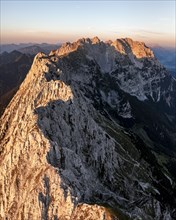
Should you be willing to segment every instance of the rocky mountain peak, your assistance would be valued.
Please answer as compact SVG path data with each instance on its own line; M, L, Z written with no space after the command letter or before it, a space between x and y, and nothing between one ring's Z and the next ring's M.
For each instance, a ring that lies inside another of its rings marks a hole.
M76 42L72 43L69 42L63 45L58 51L58 55L62 55L65 53L73 52L73 51L77 50L80 46L84 48L90 47L94 47L94 45L99 45L97 46L102 47L102 45L106 46L107 48L111 46L115 48L116 50L122 54L126 54L127 55L131 53L133 55L138 59L143 58L154 58L154 55L151 49L146 46L143 42L134 41L131 39L130 38L118 39L113 42L110 40L106 42L100 41L101 40L97 37L95 37L91 39L89 38L84 38L80 39Z
M133 41L133 40L129 38L125 38L123 39L118 39L114 42L112 44L119 52L123 54L127 54L131 53L136 56L135 57L139 59L142 58L154 58L154 55L151 49L146 46L143 42Z
M36 55L32 66L27 76L1 118L0 123L0 153L1 157L0 164L0 219L50 219L79 220L84 219L88 220L145 219L149 220L156 219L170 220L175 218L174 208L176 204L175 197L175 178L173 171L175 157L175 105L176 101L175 97L176 83L163 67L156 62L152 57L133 57L132 48L139 47L147 50L144 44L123 39L116 40L113 44L101 42L97 39L91 40L87 38L73 43L66 43L58 50L48 56L43 53ZM171 152L174 158L170 165L169 161Z
M84 47L88 47L88 44L90 48L91 46L91 45L95 44L99 44L100 42L99 38L97 37L95 37L91 39L89 38L82 38L78 40L77 41L72 43L68 42L62 45L61 48L59 48L56 52L56 53L58 56L70 53L71 52L76 51L77 49L81 47L84 48Z
M99 44L101 42L99 38L97 36L91 39L92 44Z
M84 38L80 39L77 41L72 43L68 42L62 45L58 50L51 53L50 54L50 55L61 56L66 55L73 52L80 51L78 52L79 54L82 50L82 53L86 54L89 58L95 60L99 65L103 72L108 72L112 71L116 68L116 64L120 61L118 60L128 60L128 59L134 64L138 66L138 68L142 68L143 66L143 59L147 58L148 59L153 59L154 62L157 63L156 59L154 57L153 53L144 43L138 42L128 38L122 39L118 39L114 42L110 41L106 42L100 41L99 37L95 37L92 39L88 38Z

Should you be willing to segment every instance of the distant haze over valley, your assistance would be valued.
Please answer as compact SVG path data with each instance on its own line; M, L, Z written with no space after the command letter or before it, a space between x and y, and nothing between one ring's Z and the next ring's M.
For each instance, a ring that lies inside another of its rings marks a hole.
M43 43L37 44L39 43L22 43L16 44L13 43L9 44L1 44L0 47L0 54L4 52L12 52L13 50L17 50L23 53L36 54L39 52L43 52L48 53L52 50L59 49L57 48L61 45L59 44L55 44Z

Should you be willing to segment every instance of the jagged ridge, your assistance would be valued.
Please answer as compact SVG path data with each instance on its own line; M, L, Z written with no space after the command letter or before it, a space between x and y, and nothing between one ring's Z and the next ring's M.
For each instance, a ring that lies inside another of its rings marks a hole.
M91 39L82 39L72 44L68 43L56 51L51 52L49 56L41 53L36 56L31 69L22 85L3 115L1 119L2 126L0 131L1 143L1 195L1 218L30 219L58 219L87 219L118 219L130 218L143 219L174 219L174 183L170 181L170 173L161 166L148 148L150 140L153 147L154 140L149 138L143 141L134 132L134 126L127 130L124 123L136 123L137 116L134 110L138 104L140 108L146 102L146 111L149 112L150 106L163 105L170 119L163 119L165 123L173 118L175 111L175 100L173 96L175 89L175 81L153 56L152 52L144 44L127 39L118 40L113 43L104 43L97 38ZM150 156L154 162L151 169ZM167 78L167 84L162 83ZM90 206L96 203L100 206ZM111 211L102 207L109 207ZM158 181L163 181L159 186ZM165 94L169 90L169 96Z

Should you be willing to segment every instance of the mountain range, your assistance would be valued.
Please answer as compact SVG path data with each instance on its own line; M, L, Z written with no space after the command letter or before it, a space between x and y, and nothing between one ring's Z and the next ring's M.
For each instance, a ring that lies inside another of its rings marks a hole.
M96 37L92 39L84 38L72 43L66 43L48 54L38 53L35 57L28 73L12 100L5 110L0 120L1 125L0 132L0 215L1 219L24 219L101 220L136 219L151 220L155 219L172 220L176 219L176 98L176 80L157 59L152 50L143 43L126 38L105 42Z
M49 53L50 51L58 48L60 44L54 44L42 43L38 44L32 43L23 43L19 44L0 44L0 54L4 53L2 52L7 52L9 53L15 50L19 51L26 54L35 54L36 56L36 53L41 52L41 51L45 53Z
M31 66L33 61L34 55L24 54L18 51L13 51L10 53L5 52L2 54L0 54L0 115L1 115L12 98L18 89L20 85L23 81Z
M31 59L33 59L36 54L40 52L44 52L45 54L49 54L51 50L56 50L61 46L58 44L51 44L43 43L39 44L29 43L27 44L8 44L0 45L0 115L2 114L5 108L8 104L16 92L19 86L22 82L28 72L31 65ZM166 48L158 46L154 46L152 49L156 57L167 69L176 79L176 52L174 48ZM19 72L17 67L14 69L15 62L18 67L18 59L20 60L22 56L26 57L27 55L28 59L23 59L23 67L25 66L29 68L22 68ZM10 81L7 79L11 79ZM19 56L19 58L16 57ZM13 82L13 86L12 83L10 83Z
M160 62L169 70L174 77L176 77L176 48L166 48L158 46L154 46L156 47L152 47L152 51L153 50L155 55Z

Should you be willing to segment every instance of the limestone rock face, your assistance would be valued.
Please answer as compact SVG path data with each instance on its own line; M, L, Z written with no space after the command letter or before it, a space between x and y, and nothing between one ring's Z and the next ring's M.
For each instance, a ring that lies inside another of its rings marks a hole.
M163 165L158 163L157 159L150 149L154 146L154 140L147 133L142 141L139 132L135 132L136 127L142 124L149 126L149 122L137 118L136 108L143 106L146 99L147 113L151 118L150 106L161 105L165 106L162 116L166 110L170 121L174 121L175 105L172 93L175 92L175 82L153 56L151 51L141 43L135 43L128 39L119 41L117 46L113 43L103 43L97 38L92 39L82 39L72 44L68 43L64 45L57 51L47 56L41 52L36 56L30 71L1 118L0 143L0 219L48 219L79 220L83 219L90 220L147 219L174 219L175 193L175 181L170 170ZM164 136L166 130L170 128L167 120L162 118L167 129L162 131ZM167 85L161 83L164 78L168 79ZM123 43L125 42L131 49L130 53ZM141 134L146 133L140 127ZM169 137L173 145L175 140ZM124 126L128 122L128 129ZM145 48L142 53L140 48ZM136 121L141 120L138 125ZM156 82L157 86L151 83ZM133 127L129 128L132 122ZM174 130L169 134L174 134Z
M149 48L142 42L133 41L133 40L129 38L124 38L126 39L118 39L112 44L116 45L117 44L118 46L120 50L118 51L122 51L126 53L127 54L131 51L133 55L135 55L138 59L146 57L150 58L148 57L154 58L154 55L150 48ZM120 49L120 48L124 48L122 49Z

